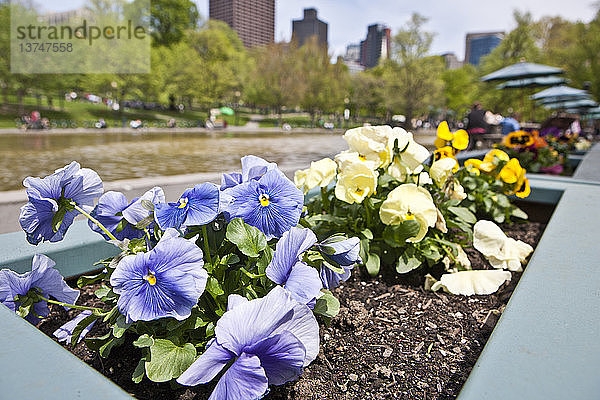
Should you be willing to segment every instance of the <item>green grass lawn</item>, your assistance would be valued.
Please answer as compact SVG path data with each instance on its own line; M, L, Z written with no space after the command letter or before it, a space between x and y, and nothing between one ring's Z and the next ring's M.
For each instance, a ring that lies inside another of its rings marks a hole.
M208 115L206 111L188 110L182 112L166 110L165 111L153 110L124 109L122 113L109 109L105 104L96 104L85 101L64 102L64 109L60 110L60 103L55 99L52 108L48 107L45 101L42 102L42 107L38 107L36 99L32 97L25 97L23 101L25 114L30 115L33 110L40 111L42 117L48 118L53 126L62 127L86 127L91 126L101 118L105 120L109 127L121 127L121 116L128 121L139 119L143 121L145 125L161 127L166 125L167 121L172 118L177 121L177 125L182 127L193 126L198 126L198 121L205 121ZM0 106L0 128L16 128L21 115L18 111L17 100L15 96L8 96L9 104ZM244 114L240 114L237 119L238 125L245 125L249 118ZM236 116L219 116L226 120L229 125L235 125Z

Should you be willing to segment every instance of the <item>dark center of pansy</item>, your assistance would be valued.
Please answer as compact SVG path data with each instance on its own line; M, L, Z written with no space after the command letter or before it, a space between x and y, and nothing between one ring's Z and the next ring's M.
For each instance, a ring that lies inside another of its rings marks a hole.
M270 204L269 197L267 194L261 194L259 197L260 204L264 207L268 206Z

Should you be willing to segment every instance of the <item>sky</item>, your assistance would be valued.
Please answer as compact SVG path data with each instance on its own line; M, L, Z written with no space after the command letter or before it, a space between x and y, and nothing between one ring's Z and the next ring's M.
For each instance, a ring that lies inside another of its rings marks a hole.
M414 1L398 0L276 0L275 36L277 41L288 41L291 36L291 20L302 19L303 9L313 7L318 10L318 18L329 24L328 38L330 51L333 55L343 55L346 45L359 42L365 38L368 24L383 23L389 26L393 34L408 21L412 13L416 12L429 18L424 30L436 33L430 54L455 53L459 59L464 59L465 35L470 32L499 31L511 31L515 26L512 10L530 11L535 19L544 16L560 16L568 20L589 22L595 13L594 0L420 0ZM77 8L83 4L84 0L44 0L43 4L48 10L61 11ZM208 16L208 0L194 0L204 18Z

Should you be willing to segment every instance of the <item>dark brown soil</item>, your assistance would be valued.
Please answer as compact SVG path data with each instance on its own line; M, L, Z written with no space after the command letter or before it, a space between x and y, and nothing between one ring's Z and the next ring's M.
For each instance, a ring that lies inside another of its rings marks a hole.
M280 387L272 387L267 399L294 399L298 400L319 399L452 399L456 397L469 374L522 273L513 273L513 279L493 295L469 297L430 292L406 282L414 279L395 276L389 279L368 280L356 273L352 278L334 291L342 306L339 316L328 326L321 324L321 351L318 357L304 372L300 379ZM185 388L172 384L156 384L145 379L141 384L132 383L131 376L140 357L139 350L128 344L115 349L109 359L103 359L87 349L82 342L73 349L69 346L64 346L139 399L165 400L170 399L184 400L209 398L213 385ZM529 222L524 224L500 225L508 236L521 240L535 247L545 227L543 223ZM50 316L41 323L40 328L49 335L63 323L74 316L77 312L54 308ZM475 249L465 249L474 268L491 268ZM81 296L80 302L94 301L93 288L88 288ZM90 334L101 334L104 327L96 326Z

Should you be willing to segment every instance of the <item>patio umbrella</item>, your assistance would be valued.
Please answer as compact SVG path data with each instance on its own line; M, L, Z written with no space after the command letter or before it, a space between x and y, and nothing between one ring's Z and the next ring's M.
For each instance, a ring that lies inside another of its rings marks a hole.
M538 87L553 86L563 84L561 83L566 83L566 79L560 77L554 76L547 76L545 77L539 77L522 79L512 80L503 83L496 86L497 89L522 88L533 88Z
M480 79L483 81L492 81L511 80L532 78L539 77L562 74L564 70L555 67L539 64L524 62L518 62L518 63L508 66L484 76Z
M598 103L590 99L583 99L579 100L572 100L553 103L549 104L545 104L544 107L551 109L558 109L575 110L589 108L593 108L598 107Z
M550 108L554 108L551 104L559 104L566 102L579 101L587 100L588 101L593 101L587 91L562 85L547 89L530 96L530 98L536 100L541 104Z
M517 81L536 78L550 77L550 76L564 73L564 70L555 67L521 61L491 73L481 78L481 81L487 82L491 81ZM525 93L523 89L529 87L526 83L521 86L513 86L507 82L504 87L499 87L500 89L515 88L521 88L521 110L524 110L524 103ZM533 108L531 118L534 119L535 110ZM529 82L529 84L533 84L533 82Z
M220 112L225 115L234 115L234 110L232 108L224 106L219 109Z

